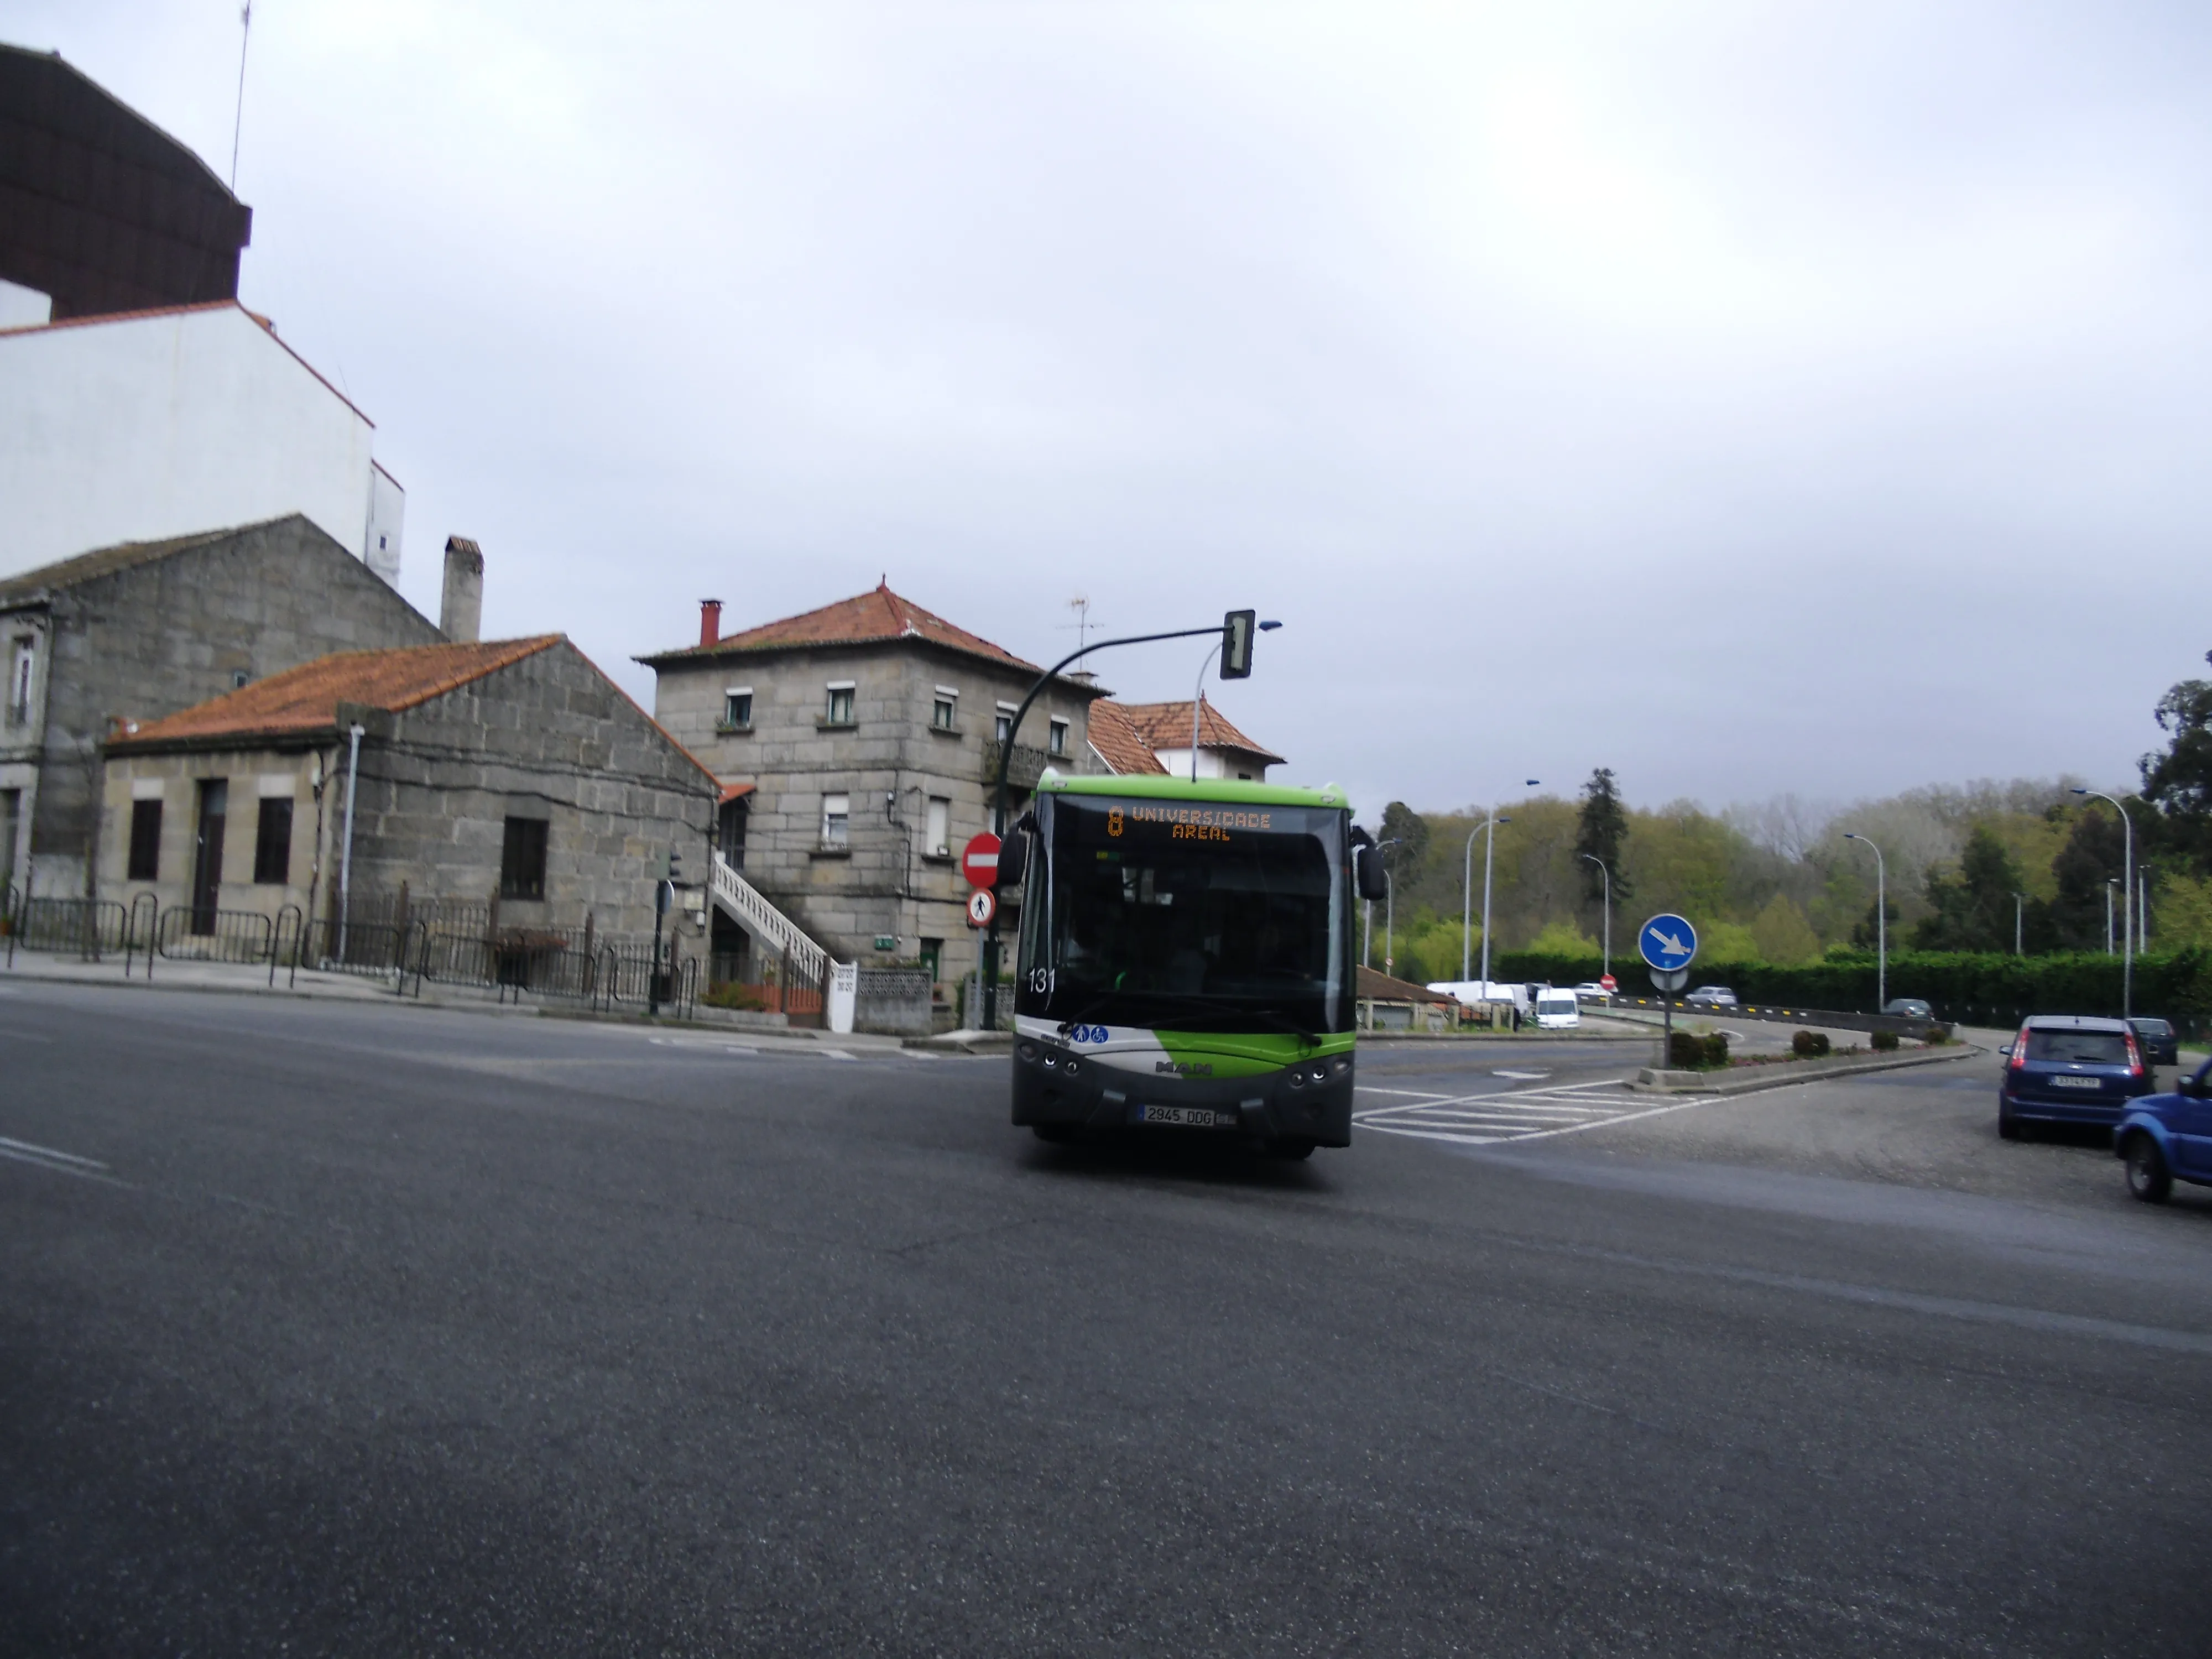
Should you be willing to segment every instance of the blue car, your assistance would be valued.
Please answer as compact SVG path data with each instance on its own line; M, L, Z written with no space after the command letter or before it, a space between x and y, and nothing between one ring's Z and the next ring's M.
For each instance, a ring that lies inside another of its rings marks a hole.
M1999 1049L2008 1061L2001 1079L1998 1108L1998 1133L2006 1139L2018 1139L2028 1121L2116 1127L2131 1101L2149 1092L2154 1084L2135 1032L2121 1019L2078 1016L2034 1016L2025 1022L2014 1042Z
M2170 1196L2174 1179L2212 1187L2212 1060L2179 1079L2172 1091L2139 1099L2123 1116L2116 1138L2116 1152L2124 1161L2130 1193L2148 1202L2164 1203Z

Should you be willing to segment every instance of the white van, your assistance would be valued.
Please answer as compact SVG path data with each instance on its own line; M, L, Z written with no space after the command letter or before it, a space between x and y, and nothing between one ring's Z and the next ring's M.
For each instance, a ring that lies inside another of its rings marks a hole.
M1537 991L1534 1006L1536 1024L1539 1029L1565 1029L1579 1027L1579 1002L1573 990L1545 987Z
M1431 992L1448 996L1465 1006L1477 1006L1491 1004L1510 1005L1525 1018L1532 1016L1528 986L1517 982L1465 981L1429 982L1425 988Z

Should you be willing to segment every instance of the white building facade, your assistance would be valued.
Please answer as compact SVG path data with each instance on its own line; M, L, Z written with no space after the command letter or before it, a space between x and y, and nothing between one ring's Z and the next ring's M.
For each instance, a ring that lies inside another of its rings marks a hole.
M373 457L374 423L235 300L199 305L80 319L0 332L0 577L120 543L152 541L301 514L392 584L399 572L404 492Z

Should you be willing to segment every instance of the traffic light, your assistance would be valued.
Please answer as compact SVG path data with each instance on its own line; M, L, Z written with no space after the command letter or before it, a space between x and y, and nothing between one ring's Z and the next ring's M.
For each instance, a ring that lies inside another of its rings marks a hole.
M667 858L666 878L672 884L680 883L682 874L680 866L680 850L672 847Z
M1257 613L1251 610L1229 611L1224 617L1218 674L1223 680L1248 678L1251 672L1252 649Z

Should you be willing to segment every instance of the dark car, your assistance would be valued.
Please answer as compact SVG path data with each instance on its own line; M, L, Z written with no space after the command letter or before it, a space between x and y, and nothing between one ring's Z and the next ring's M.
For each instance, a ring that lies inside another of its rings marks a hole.
M1885 1004L1881 1011L1884 1016L1931 1022L1935 1018L1931 1005L1924 1000L1908 998L1895 998Z
M2166 1201L2175 1179L2212 1187L2212 1060L2181 1079L2172 1092L2151 1095L2136 1101L2125 1113L2115 1137L2115 1151L2125 1163L2128 1188L2136 1197L2154 1204Z
M2136 1036L2147 1064L2152 1066L2179 1066L2179 1037L2174 1027L2166 1020L2150 1018L2134 1018L2128 1022Z
M1999 1083L1998 1128L2003 1139L2017 1139L2025 1121L2117 1127L2130 1102L2150 1092L2153 1084L2136 1036L2125 1022L2119 1019L2079 1016L2034 1016L2025 1022L2014 1041L1999 1050L2008 1061Z

